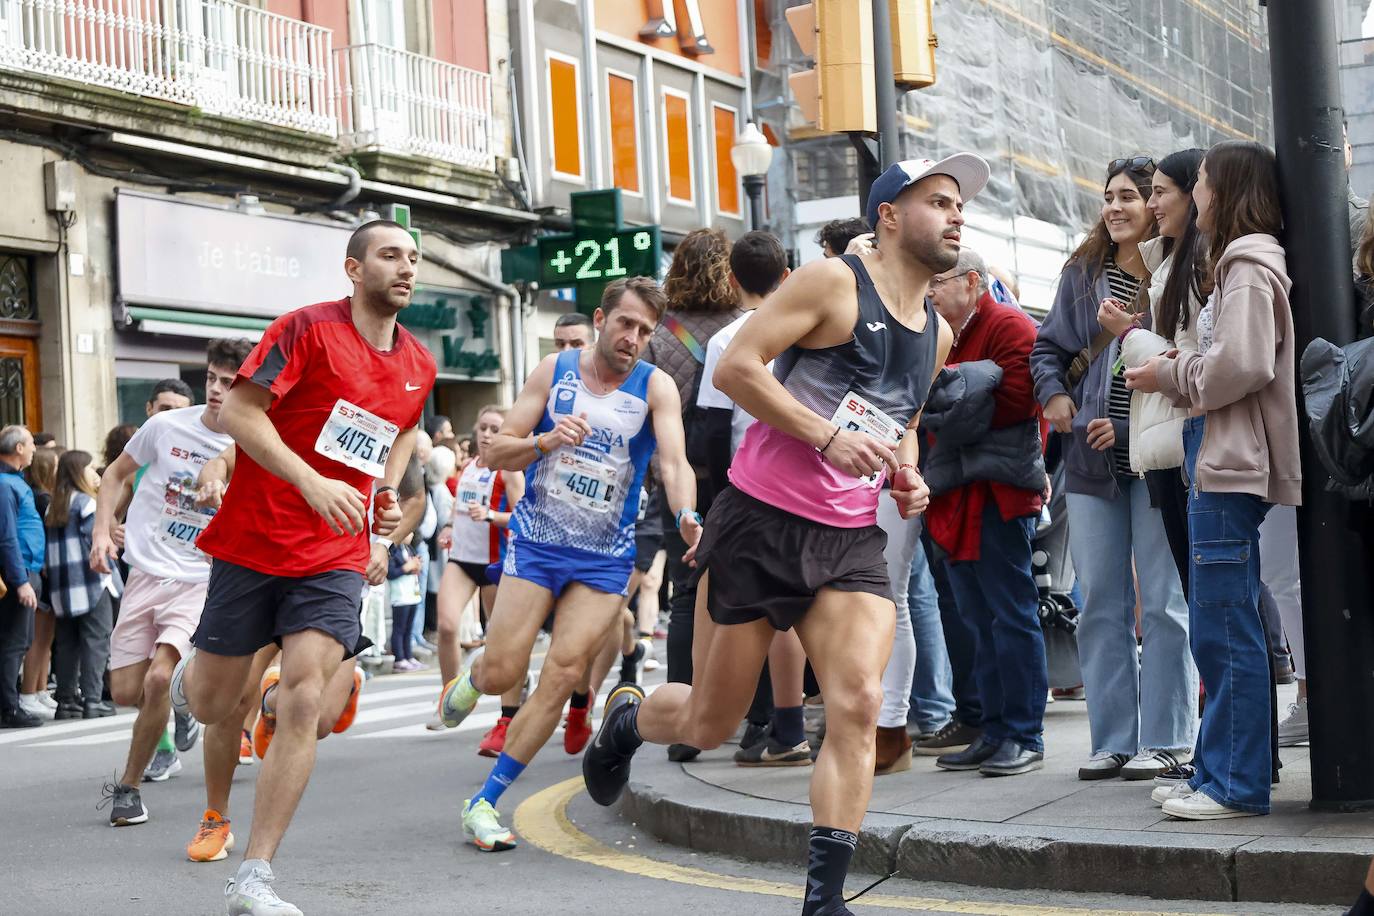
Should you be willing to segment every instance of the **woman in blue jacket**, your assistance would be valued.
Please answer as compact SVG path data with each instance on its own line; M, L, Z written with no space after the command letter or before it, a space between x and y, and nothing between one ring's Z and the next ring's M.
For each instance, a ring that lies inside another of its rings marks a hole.
M1097 321L1104 299L1127 311L1145 312L1140 294L1149 277L1138 245L1156 233L1156 221L1146 206L1156 165L1150 158L1119 159L1109 165L1100 220L1064 266L1053 307L1040 330L1031 355L1031 371L1046 420L1063 436L1070 546L1084 601L1077 633L1092 740L1091 756L1079 771L1080 779L1122 778L1147 780L1191 759L1196 727L1197 677L1189 650L1187 606L1159 510L1152 507L1147 482L1130 469L1130 395L1119 367L1120 341ZM1139 583L1144 652L1137 653L1133 560Z

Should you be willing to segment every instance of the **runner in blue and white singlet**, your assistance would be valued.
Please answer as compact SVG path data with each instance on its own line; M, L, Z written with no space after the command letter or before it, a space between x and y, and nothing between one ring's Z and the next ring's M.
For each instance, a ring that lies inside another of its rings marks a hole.
M517 844L514 834L500 824L495 805L557 728L564 708L619 617L635 561L635 527L644 475L657 446L664 496L689 547L700 535L700 517L694 512L696 478L686 456L680 397L671 377L638 357L663 316L667 298L655 280L638 276L609 283L593 319L598 337L593 345L546 357L530 376L488 449L488 465L507 471L525 470L527 487L512 515L512 532L483 651L469 670L447 683L437 711L444 726L456 727L469 715L482 694L495 695L520 687L542 622L552 613L557 621L538 682L509 725L500 754L483 787L463 805L464 838L483 851L509 850Z
M634 558L634 530L642 482L656 443L647 400L647 385L655 367L640 360L620 387L607 395L596 395L584 384L578 365L581 351L569 350L559 355L555 367L555 382L544 415L534 431L536 436L553 430L560 415L584 416L593 430L580 446L566 445L536 459L526 470L528 485L526 496L514 511L513 532L522 542L559 547L626 561L627 571ZM518 575L517 561L508 554L506 573ZM595 563L595 557L580 558Z

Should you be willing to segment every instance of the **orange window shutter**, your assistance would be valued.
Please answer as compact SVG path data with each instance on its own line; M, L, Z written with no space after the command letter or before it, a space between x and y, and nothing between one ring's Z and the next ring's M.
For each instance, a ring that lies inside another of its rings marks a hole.
M612 167L614 184L623 190L636 193L641 192L638 155L637 115L634 80L615 74L608 74L608 88L607 97L611 138Z
M677 200L690 202L693 198L692 191L691 143L688 98L665 93L664 100L668 190L669 196Z
M731 151L738 133L736 112L721 106L713 106L715 159L716 165L717 199L717 210L722 213L733 214L740 214L740 201L739 180L731 156Z
M551 113L553 166L554 171L565 175L582 176L582 169L580 144L579 103L577 88L577 67L572 62L550 58L548 62L549 70L549 94Z

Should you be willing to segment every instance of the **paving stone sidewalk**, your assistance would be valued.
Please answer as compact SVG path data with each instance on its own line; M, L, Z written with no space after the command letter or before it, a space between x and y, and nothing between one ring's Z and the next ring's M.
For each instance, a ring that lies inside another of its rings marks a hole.
M877 778L855 867L874 873L898 872L906 877L988 886L1134 894L1160 898L1339 904L1352 900L1374 854L1374 813L1346 814L1317 812L1310 809L1310 770L1307 747L1282 749L1284 767L1269 816L1210 822L1168 820L1150 799L1151 782L1079 781L1076 772L1089 750L1086 708L1082 702L1058 701L1047 708L1045 770L1022 776L999 778L937 770L932 757L915 757L910 771ZM647 748L637 756L622 813L670 843L773 862L804 860L810 813L807 805L811 768L740 769L730 760L735 746L727 745L685 765L668 763L660 748Z

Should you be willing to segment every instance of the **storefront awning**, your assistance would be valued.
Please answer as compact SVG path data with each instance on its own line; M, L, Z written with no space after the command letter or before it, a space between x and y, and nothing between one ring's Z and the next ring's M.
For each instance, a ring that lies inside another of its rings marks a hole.
M265 319L227 315L205 312L138 306L128 306L128 314L141 332L209 339L228 336L239 336L258 341L271 322Z

